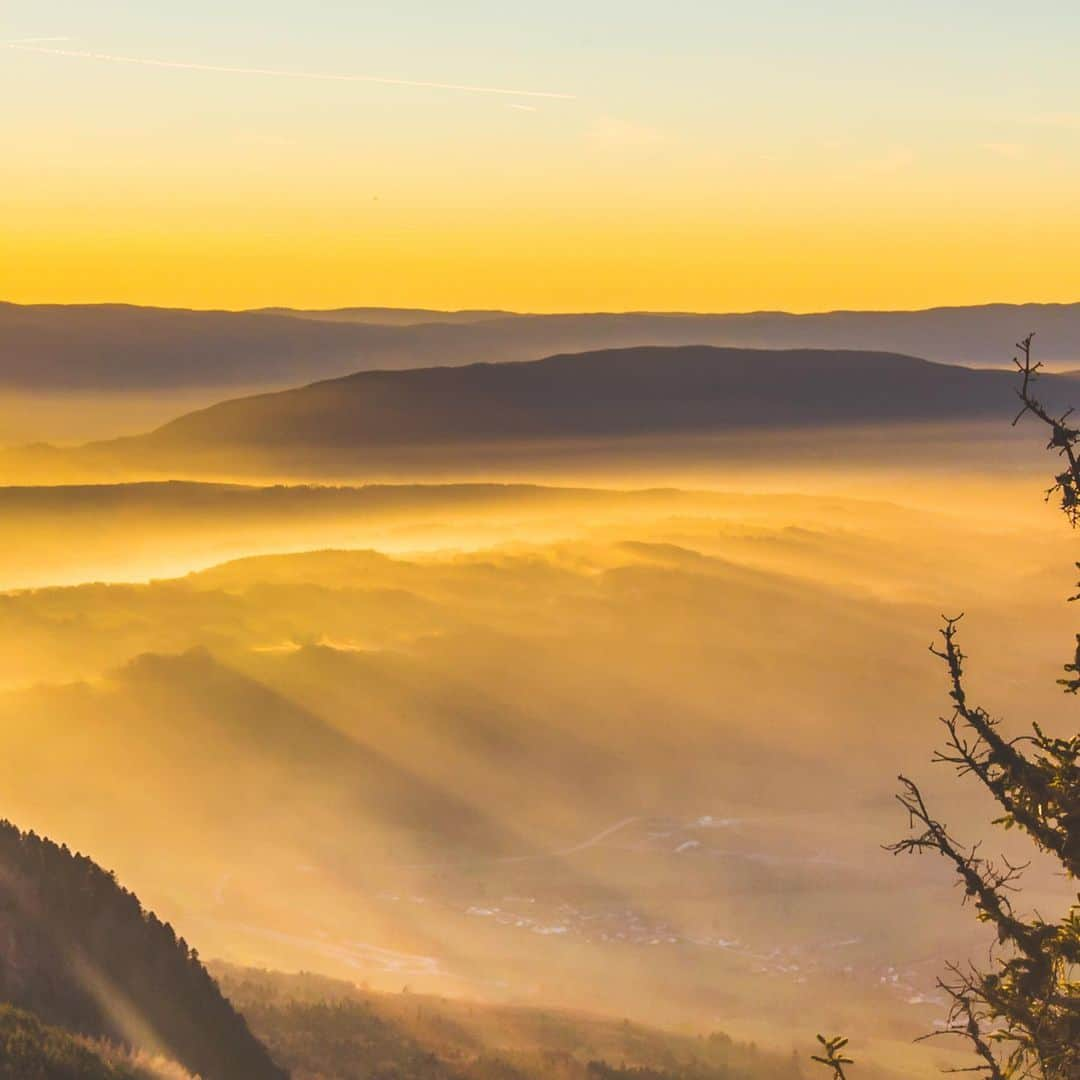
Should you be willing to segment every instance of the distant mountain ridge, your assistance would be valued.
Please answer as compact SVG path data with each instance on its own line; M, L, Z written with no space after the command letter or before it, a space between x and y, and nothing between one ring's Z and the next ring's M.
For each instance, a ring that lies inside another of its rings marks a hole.
M692 435L751 428L807 427L1005 417L1015 406L1015 378L1009 373L937 364L914 357L885 353L815 350L769 351L698 346L670 348L648 347L549 357L540 361L360 373L283 392L235 399L181 417L148 434L98 446L153 455L186 448L233 447L282 449L308 447L343 449L395 445L478 443L575 437L597 438L663 434ZM1041 386L1054 398L1066 381L1048 375Z
M263 313L288 316L316 321L362 323L378 325L411 326L433 323L454 324L466 324L519 316L517 312L495 309L444 310L420 308L352 307L328 309L296 309L285 307L270 307L261 309L252 309L255 314Z
M956 424L989 423L999 440L1008 438L1016 404L1014 373L939 364L900 354L835 350L759 350L690 346L639 348L559 355L527 362L364 372L283 391L235 398L186 414L147 433L65 449L34 445L8 451L0 458L0 476L10 483L147 479L157 477L215 479L251 476L306 479L468 478L481 467L489 478L520 480L528 471L582 461L585 452L602 464L639 452L702 460L701 440L711 440L705 459L761 461L784 457L775 434L786 432L789 465L796 440L803 445L796 458L805 465L824 454L862 460L871 451L901 462L947 451L930 447L925 434L911 441L911 427L935 426L939 440ZM1045 375L1039 391L1052 409L1068 407L1076 383L1070 376ZM857 436L859 431L876 431L876 447Z
M528 360L554 354L636 346L715 345L748 348L812 348L878 350L915 355L941 362L985 366L1007 366L1013 341L1036 329L1041 359L1049 364L1076 367L1080 361L1080 304L989 305L904 312L835 312L800 315L778 312L735 314L596 313L553 315L521 315L490 311L442 313L415 309L355 308L319 312L278 309L239 312L178 310L117 305L18 305L0 302L0 390L98 392L206 388L274 389L363 370Z

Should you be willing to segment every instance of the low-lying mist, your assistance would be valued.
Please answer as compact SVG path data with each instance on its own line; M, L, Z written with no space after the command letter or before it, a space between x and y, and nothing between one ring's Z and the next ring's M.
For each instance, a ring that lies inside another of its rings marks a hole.
M700 1028L721 1027L785 1047L815 1027L852 1028L892 1042L919 1033L943 1014L932 983L941 962L980 946L941 866L896 860L880 849L906 825L892 798L897 771L914 771L972 839L989 810L927 764L945 703L942 672L925 650L942 613L963 610L972 688L1012 725L1068 723L1055 683L1070 637L1071 541L1033 483L998 481L990 514L985 478L952 474L902 486L884 472L856 498L831 493L828 473L807 493L570 490L482 486L339 489L236 488L189 485L5 490L1 540L9 591L0 601L0 774L8 817L94 855L198 943L203 955L462 997L561 1004ZM1059 884L1034 868L1032 886L1052 905ZM928 1050L910 1076L939 1060Z

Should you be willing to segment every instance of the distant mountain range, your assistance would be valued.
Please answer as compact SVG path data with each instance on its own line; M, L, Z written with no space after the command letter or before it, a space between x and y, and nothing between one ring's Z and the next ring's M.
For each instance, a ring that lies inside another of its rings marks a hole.
M255 313L264 313L291 316L315 321L360 323L395 326L409 326L435 323L450 324L471 324L498 319L513 318L517 313L504 310L486 310L480 309L453 311L445 311L434 309L371 307L357 307L305 310L282 307L255 309Z
M993 421L1005 436L1016 405L1013 374L945 365L896 354L815 350L767 351L700 347L642 348L557 356L532 362L360 373L283 392L238 398L182 416L149 433L63 451L40 447L7 454L3 463L9 475L31 477L41 469L55 480L106 476L323 475L379 476L382 469L452 469L483 460L491 476L504 452L525 463L543 461L555 450L573 462L587 446L601 455L650 440L665 454L678 454L683 443L701 438L768 439L770 432L852 431L916 425ZM1071 401L1074 380L1048 375L1039 388L1054 408ZM707 453L715 459L738 451L736 445Z
M805 465L827 458L869 461L874 454L911 464L913 455L966 453L954 425L984 422L995 440L1008 439L1016 404L1014 373L933 363L899 354L827 350L755 350L689 346L672 348L650 347L553 356L538 361L358 373L285 391L234 398L184 415L144 434L65 448L31 445L0 453L0 480L7 483L76 483L159 478L212 479L252 477L316 481L467 478L584 477L583 465L635 467L640 487L646 474L631 459L645 448L657 461L762 463L794 454ZM1076 399L1076 379L1068 375L1045 375L1039 391L1051 407L1063 409ZM935 430L924 432L911 442L911 427ZM1023 445L1033 454L1039 446L1027 438ZM775 439L785 431L786 449ZM857 433L875 431L869 442Z
M850 351L800 350L771 351L701 347L650 347L556 356L531 362L389 372L366 372L281 393L244 398L192 413L132 442L144 450L205 445L354 447L375 445L642 435L649 433L704 433L726 428L812 426L1001 416L1013 408L1015 378L1009 373L948 366L901 355ZM1057 379L1042 385L1056 390Z
M518 315L494 311L448 313L409 309L361 308L320 311L277 309L243 312L177 310L116 305L77 306L0 304L0 391L141 391L202 388L274 389L358 371L535 359L556 353L637 346L719 345L746 348L818 348L892 351L942 362L981 366L1006 366L1014 340L1030 331L1038 331L1040 359L1054 366L1080 366L1080 304L989 305L908 312L837 312L803 315L774 312L708 315L673 313Z

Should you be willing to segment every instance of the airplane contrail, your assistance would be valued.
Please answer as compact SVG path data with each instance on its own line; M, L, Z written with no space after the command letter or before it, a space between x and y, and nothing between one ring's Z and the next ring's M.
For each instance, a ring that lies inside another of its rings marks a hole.
M25 39L21 41L0 43L0 47L23 52L62 57L85 59L111 63L168 69L318 81L362 83L517 97L569 100L576 100L576 95L550 91L530 90L353 74L337 74L263 68L223 66L189 62L160 60L103 53L94 51L56 48L33 43L44 39Z

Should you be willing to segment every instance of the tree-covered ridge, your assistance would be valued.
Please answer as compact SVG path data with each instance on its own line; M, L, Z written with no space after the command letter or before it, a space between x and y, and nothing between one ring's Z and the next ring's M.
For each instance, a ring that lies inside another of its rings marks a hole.
M898 800L909 816L910 835L887 848L897 854L936 853L953 866L966 903L971 902L979 921L994 928L996 940L985 963L948 964L948 974L937 982L949 1005L947 1020L924 1038L953 1035L966 1041L979 1063L955 1071L978 1073L994 1080L1076 1080L1080 1068L1080 892L1062 915L1047 920L1040 911L1024 912L1018 884L1029 864L1015 864L1004 856L994 862L982 854L982 843L965 844L934 814L916 782L901 774ZM973 778L994 798L1001 813L992 823L1023 832L1040 853L1056 863L1071 888L1080 877L1080 734L1052 735L1035 721L1030 735L1009 736L1000 726L1002 722L970 697L958 629L962 616L945 617L939 642L930 651L946 665L952 712L941 719L947 734L944 747L935 752L934 761L951 766L961 778ZM1032 359L1032 334L1019 343L1014 363L1022 379L1017 395L1022 405L1013 426L1030 413L1051 431L1047 449L1057 453L1062 463L1045 497L1057 500L1073 528L1080 526L1080 429L1071 422L1072 408L1060 414L1047 407L1034 390L1042 365ZM847 1038L818 1036L824 1051L813 1060L833 1071L834 1080L847 1080L844 1066L854 1064L843 1052ZM1075 654L1058 683L1069 695L1080 693L1080 637Z
M288 1075L277 1067L221 992L193 950L109 874L90 859L0 821L0 999L30 1011L46 1022L86 1035L106 1038L146 1050L163 1052L206 1080L276 1080Z
M734 1041L721 1031L705 1036L670 1032L638 1023L566 1010L468 1001L411 993L379 993L312 974L289 975L223 966L215 969L226 992L279 1060L288 1065L295 1080L551 1080L794 1080L803 1075L796 1060Z
M163 1073L157 1069L141 1067L133 1061L123 1060L123 1056L104 1047L98 1048L64 1030L46 1025L30 1013L3 1004L0 1008L0 1080L163 1080Z

